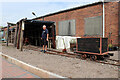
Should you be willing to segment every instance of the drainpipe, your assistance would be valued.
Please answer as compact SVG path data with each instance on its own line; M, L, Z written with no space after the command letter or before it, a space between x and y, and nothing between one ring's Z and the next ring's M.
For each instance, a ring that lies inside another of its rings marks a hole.
M104 4L104 0L103 1L103 39L105 36L105 9Z

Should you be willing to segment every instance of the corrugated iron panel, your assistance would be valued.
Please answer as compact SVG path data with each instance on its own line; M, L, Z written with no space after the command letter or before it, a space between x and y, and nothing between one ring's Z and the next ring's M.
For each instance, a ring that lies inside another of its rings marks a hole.
M97 17L93 17L85 18L85 35L101 35L102 37L102 16L95 16Z
M59 21L58 23L58 27L59 35L62 36L70 36L75 35L76 31L75 20L68 20L64 21Z

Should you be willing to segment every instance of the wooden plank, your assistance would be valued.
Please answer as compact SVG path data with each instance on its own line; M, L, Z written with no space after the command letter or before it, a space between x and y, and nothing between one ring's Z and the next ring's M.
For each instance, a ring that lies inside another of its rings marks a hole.
M11 36L10 34L11 38L11 44L12 42L12 37L13 39L12 34L13 33L11 29Z
M21 34L20 41L20 49L22 52L23 48L23 32L25 31L21 30Z
M52 28L52 37L53 35L52 40L54 50L56 47L55 38L56 40L55 29L55 25L53 23Z
M18 29L18 25L16 25L15 32L14 43L14 47L16 47L16 44L17 40L16 42L17 38Z
M23 48L23 39L24 27L24 21L22 21L21 27L22 29L21 30L20 43L20 49L22 52Z
M8 23L7 30L8 28L7 33L7 47L8 45L9 41L8 43L9 37L9 25Z
M17 49L19 49L19 45L21 32L21 22L19 22L19 29L17 37Z

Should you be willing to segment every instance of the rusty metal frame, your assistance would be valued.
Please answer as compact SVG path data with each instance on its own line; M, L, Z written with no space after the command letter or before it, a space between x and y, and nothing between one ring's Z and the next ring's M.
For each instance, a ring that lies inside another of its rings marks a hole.
M102 54L102 38L100 38L100 54Z
M90 52L86 52L80 51L75 51L78 53L82 54L86 54L97 55L104 55L108 54L108 52L102 53L102 54Z
M79 51L78 50L78 43L76 43L76 52L81 54L85 54L98 55L105 55L109 53L107 52L102 53L102 37L83 37L86 38L100 38L100 49L99 47L100 53L89 52Z

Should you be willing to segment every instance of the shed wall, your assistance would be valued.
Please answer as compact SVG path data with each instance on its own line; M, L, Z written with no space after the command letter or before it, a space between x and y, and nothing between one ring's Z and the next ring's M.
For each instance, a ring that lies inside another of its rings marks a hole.
M76 27L76 32L75 37L81 37L85 35L85 18L100 16L102 16L103 9L103 5L101 4L96 4L98 5L88 6L87 7L74 10L61 13L45 17L44 16L44 20L48 21L52 21L56 22L56 33L57 37L59 35L58 24L59 21L70 20L74 19L76 24L75 23ZM117 45L118 45L118 2L108 2L110 3L105 3L105 37L109 38L109 43L112 42L112 44ZM42 20L42 18L37 19L40 20ZM111 35L109 34L112 33Z

